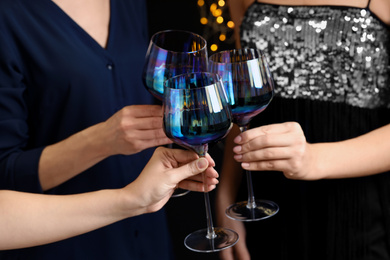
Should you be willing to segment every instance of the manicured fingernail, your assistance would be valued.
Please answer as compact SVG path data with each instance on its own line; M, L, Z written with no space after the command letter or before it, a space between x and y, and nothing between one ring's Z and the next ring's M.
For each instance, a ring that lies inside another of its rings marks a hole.
M240 165L244 168L247 168L251 165L248 163L243 163Z
M240 135L238 136L234 139L235 144L236 143L239 143L242 139Z
M234 155L234 159L237 160L241 160L242 159L242 155Z
M240 146L235 146L233 149L234 153L235 151L236 153L241 151L242 149L242 147Z
M208 163L207 159L203 158L200 158L197 163L197 165L199 169L203 169L207 167Z

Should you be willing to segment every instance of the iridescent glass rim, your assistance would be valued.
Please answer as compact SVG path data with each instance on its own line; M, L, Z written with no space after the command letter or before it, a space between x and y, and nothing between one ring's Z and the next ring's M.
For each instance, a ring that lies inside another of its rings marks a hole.
M205 39L205 38L198 34L190 31L185 30L169 29L171 30L167 30L159 31L153 34L151 38L151 42L155 45L155 47L162 50L167 51L174 53L194 53L202 51L206 49L207 52L207 42ZM181 33L190 35L194 36L194 39L198 38L199 39L200 39L202 43L202 47L196 50L192 51L187 51L189 52L183 51L175 51L165 48L161 47L156 41L156 38L160 35L166 33L172 33Z

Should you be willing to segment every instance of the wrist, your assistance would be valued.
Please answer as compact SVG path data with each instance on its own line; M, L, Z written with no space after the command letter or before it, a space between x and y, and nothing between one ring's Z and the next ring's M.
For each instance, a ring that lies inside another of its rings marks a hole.
M110 145L110 135L104 127L104 123L100 123L95 125L88 128L81 132L81 136L82 140L85 140L87 144L86 146L89 151L92 154L94 154L95 159L99 161L104 159L114 154L111 149L109 143Z
M132 183L123 188L118 190L118 195L120 203L121 214L126 218L140 215L144 214L149 213L146 206L142 203L142 199L139 199L141 198L135 194L138 194L134 191Z
M315 180L328 179L332 177L329 174L332 162L329 152L330 150L329 143L317 143L315 144L308 144L308 146L310 150L310 154L311 158L309 160L310 164L308 168L310 178L308 179Z

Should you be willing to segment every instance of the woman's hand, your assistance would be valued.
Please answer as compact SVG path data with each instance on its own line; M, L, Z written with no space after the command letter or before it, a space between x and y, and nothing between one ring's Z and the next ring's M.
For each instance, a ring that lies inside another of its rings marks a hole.
M289 122L285 123L268 125L248 130L236 137L234 141L237 145L232 149L235 153L234 157L236 161L241 162L241 166L246 170L265 171L282 171L287 178L294 179L314 180L320 178L313 169L314 165L314 157L311 151L311 145L306 142L305 136L300 125L294 122Z
M105 142L110 150L109 151L109 155L120 154L129 155L137 153L148 148L164 145L172 142L166 136L163 130L163 120L162 107L158 105L131 105L123 108L112 116L105 122L102 125L106 137Z
M172 143L166 136L163 130L162 111L161 106L155 105L136 105L124 107L104 122L96 124L77 133L62 141L52 145L47 146L42 153L39 165L39 174L40 180L43 190L47 190L57 186L89 168L104 159L110 156L119 154L130 155L152 147Z
M199 158L197 154L191 151L176 149L170 149L158 147L148 163L137 179L126 187L133 195L137 197L141 208L145 208L147 212L153 212L159 210L169 199L176 188L179 187L193 191L198 191L200 192L213 190L218 182L218 174L213 167L215 164L210 155L205 158ZM205 179L201 178L204 172Z

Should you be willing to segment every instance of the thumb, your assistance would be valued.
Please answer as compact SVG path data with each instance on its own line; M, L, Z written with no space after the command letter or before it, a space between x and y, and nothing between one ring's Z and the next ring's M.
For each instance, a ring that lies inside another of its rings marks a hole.
M209 163L207 159L202 157L202 158L197 159L194 163L196 163L196 167L197 167L196 173L200 173L204 171L209 165Z
M202 157L183 166L179 168L178 169L184 174L182 175L183 179L196 175L205 171L209 165L209 161L205 158Z

